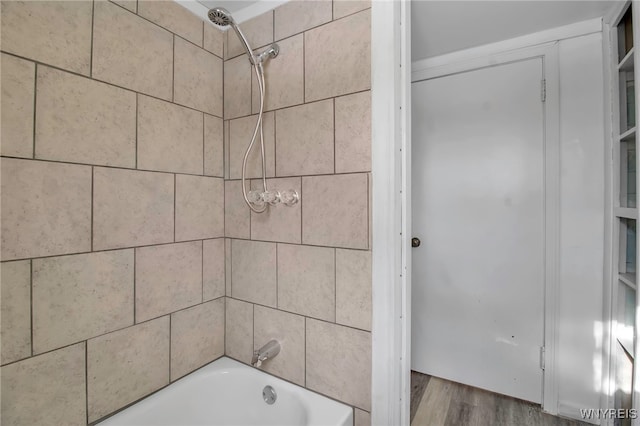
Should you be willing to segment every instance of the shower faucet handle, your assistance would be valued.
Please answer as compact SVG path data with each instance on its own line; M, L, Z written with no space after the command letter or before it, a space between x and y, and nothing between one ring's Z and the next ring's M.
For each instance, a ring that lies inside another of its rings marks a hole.
M298 192L295 190L284 190L286 191L281 191L280 196L280 198L281 202L287 206L292 206L299 202L300 198Z

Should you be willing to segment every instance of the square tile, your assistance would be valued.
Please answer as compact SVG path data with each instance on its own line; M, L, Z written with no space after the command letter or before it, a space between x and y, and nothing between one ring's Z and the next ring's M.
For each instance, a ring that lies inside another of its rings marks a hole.
M217 239L207 240L203 241L203 300L206 301L215 299L225 295L225 238L219 238Z
M172 100L173 82L173 35L162 28L114 4L104 1L96 1L95 5L93 26L92 77L110 83L167 100Z
M277 356L262 363L260 369L304 387L305 379L305 317L256 305L254 309L254 350L259 349L271 340L277 340L281 346L281 350Z
M204 48L217 56L221 58L223 57L223 49L225 34L225 32L221 30L211 23L204 21Z
M204 144L205 148L204 155L204 174L211 176L224 177L224 149L223 120L217 117L206 114L204 114Z
M305 33L305 98L307 102L320 99L367 90L371 88L371 27L370 10L366 10L317 28Z
M354 411L355 415L354 424L356 426L371 426L371 416L369 412L362 410L356 408Z
M229 153L230 149L229 138L229 126L230 122L229 120L225 120L223 125L224 129L224 175L225 179L230 179L230 174L229 170L230 166L230 157Z
M171 319L171 380L173 381L214 360L224 355L225 329L225 301L223 297L219 299L195 306L172 314Z
M225 237L248 239L250 238L250 210L244 200L242 190L242 184L240 180L234 181L225 181ZM247 189L249 188L250 182L246 181Z
M138 169L153 170L181 173L203 174L203 136L203 114L191 109L145 96L139 94L138 99Z
M303 223L302 238L303 244L349 248L368 249L368 176L364 174L347 174L343 175L302 177L303 191Z
M61 347L132 325L134 321L134 254L133 249L37 259L33 259L33 353L40 353Z
M93 207L93 250L99 250L165 243L173 241L174 235L174 176L169 174L95 167L94 172L93 190L94 194Z
M26 160L3 158L1 162L1 209L2 261L90 251L91 247L91 167L85 166Z
M336 322L344 325L371 331L372 302L371 295L372 283L371 260L371 251L336 249Z
M1 82L1 124L0 131L2 142L0 146L1 154L5 156L24 157L29 158L33 157L33 139L35 88L35 63L24 60L2 53L1 58L1 70L0 74Z
M5 366L0 369L2 394L0 416L0 423L7 425L47 426L52 425L86 425L85 384L85 342L61 349Z
M224 237L224 180L219 178L183 175L176 175L175 235L176 241L180 241L209 238Z
M332 2L324 0L297 0L288 2L275 9L275 35L277 40L299 33L331 21L332 19Z
M335 250L332 248L282 244L278 244L277 264L278 286L278 308L307 316L335 322Z
M269 306L276 307L276 244L263 242L239 240L232 240L232 297Z
M245 363L250 364L253 353L253 329L254 323L253 319L254 305L250 303L245 302L227 297L226 302L225 349L225 355Z
M288 206L284 204L279 204L275 206L269 206L264 213L251 212L251 239L258 240L291 243L301 243L301 217L302 203L299 202L292 206ZM267 186L270 191L274 190L283 191L295 190L301 196L301 178L298 177L294 178L276 178L267 180ZM263 188L261 179L252 180L252 188L262 191Z
M371 0L333 0L333 18L338 19L369 8L371 7Z
M98 337L87 341L87 372L88 384L87 388L88 398L89 422L95 421L169 384L170 318L166 316L161 318ZM84 397L81 401L84 407Z
M230 145L229 149L230 153L230 159L229 170L231 179L240 179L242 176L242 166L245 153L252 139L257 120L258 115L254 115L232 120L230 121L229 128ZM263 130L266 161L266 175L272 178L275 174L275 132L274 113L270 112L263 115ZM245 178L262 178L262 164L260 142L260 134L258 133L251 152L248 157Z
M119 5L133 12L133 13L137 13L138 5L138 0L109 0L114 3Z
M277 42L280 49L277 57L267 62L264 67L266 80L265 110L272 110L304 103L304 51L303 34ZM258 113L260 104L259 87L255 74L252 74L252 113Z
M25 261L5 262L0 265L1 276L0 281L1 286L0 297L0 314L1 320L0 335L2 342L0 349L0 364L6 364L31 356L31 261Z
M230 119L251 114L251 100L252 68L247 56L240 56L224 62L224 119Z
M254 49L260 48L273 42L273 11L269 11L256 17L243 22L241 24L242 31L250 45ZM228 39L227 42L227 50L225 58L232 58L236 56L246 54L244 46L234 31L226 31Z
M225 238L225 295L229 297L231 296L231 244L232 240L229 238Z
M177 37L175 38L174 101L176 102L219 117L223 117L223 63L222 59L201 48Z
M93 1L8 1L2 3L0 27L1 50L78 73L88 75L90 71Z
M333 99L303 105L276 111L276 126L278 130L276 137L276 176L308 175L319 174L329 174L334 172L334 110Z
M335 161L336 173L364 172L371 171L371 91L366 91L359 93L335 98Z
M136 265L135 269L136 287L135 299L136 307L135 321L138 323L189 307L202 302L202 243L198 241L139 248L136 251Z
M364 410L371 410L371 333L311 319L306 319L306 387Z
M39 65L38 70L36 117L36 158L79 163L135 168L136 160L136 94L120 88Z
M170 0L138 0L137 14L157 24L197 45L202 46L203 40L203 21L177 2Z

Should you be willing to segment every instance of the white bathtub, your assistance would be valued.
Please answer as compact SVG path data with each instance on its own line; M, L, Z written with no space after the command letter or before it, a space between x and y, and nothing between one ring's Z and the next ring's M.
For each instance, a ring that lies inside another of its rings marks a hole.
M353 426L353 412L352 408L267 374L228 358L224 357L179 380L165 388L101 422L99 426L153 426L232 425L281 426L288 425L303 426ZM263 390L268 384L277 392L277 399L274 404L268 405L263 399Z

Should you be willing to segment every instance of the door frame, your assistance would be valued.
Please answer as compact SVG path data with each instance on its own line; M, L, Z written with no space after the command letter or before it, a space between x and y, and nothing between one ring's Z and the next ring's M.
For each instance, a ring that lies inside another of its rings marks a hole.
M442 63L435 62L432 66L421 67L414 64L412 75L412 83L445 76L541 57L543 66L543 79L546 83L546 99L543 105L544 127L544 226L545 230L544 255L545 270L544 275L544 345L545 351L543 356L544 367L543 371L542 404L544 411L557 415L558 405L558 386L556 370L556 363L558 343L557 322L558 293L559 289L560 205L560 148L559 103L559 43L555 41L531 47L526 47L499 53L494 53L468 59Z

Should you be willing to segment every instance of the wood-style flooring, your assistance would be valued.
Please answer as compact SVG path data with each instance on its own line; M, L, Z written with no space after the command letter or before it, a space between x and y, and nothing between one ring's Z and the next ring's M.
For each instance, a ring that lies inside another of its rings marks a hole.
M566 426L587 426L587 423L562 418L543 413L540 406L535 404L431 376L411 371L411 426Z

